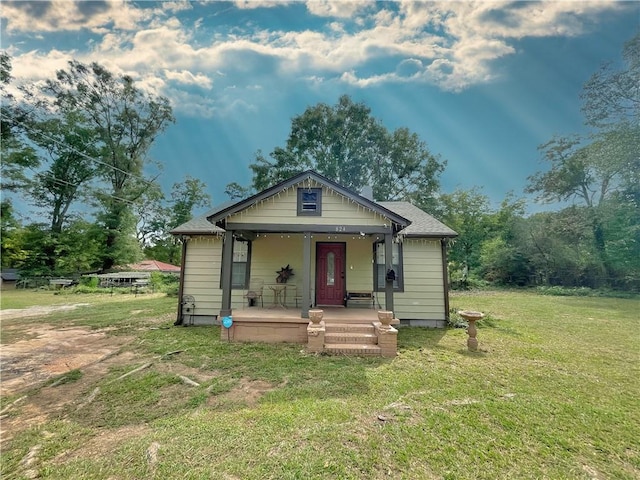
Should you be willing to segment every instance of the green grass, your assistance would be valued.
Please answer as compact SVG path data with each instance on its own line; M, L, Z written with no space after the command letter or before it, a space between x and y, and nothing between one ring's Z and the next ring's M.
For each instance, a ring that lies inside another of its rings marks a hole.
M2 478L21 478L26 468L20 464L32 446L41 445L34 467L41 478L139 478L304 479L308 478L381 479L609 478L632 479L640 477L640 410L637 403L640 392L638 300L583 297L560 297L510 291L452 295L451 308L479 310L488 314L478 331L479 353L468 353L464 329L435 330L403 327L399 334L399 356L391 360L306 355L300 345L231 344L220 340L218 327L171 327L176 299L138 297L134 304L125 295L93 301L82 295L62 303L92 302L91 307L48 315L45 322L59 326L86 325L136 336L129 347L137 355L131 364L112 368L102 379L89 382L76 374L73 386L83 385L83 399L99 386L100 392L89 406L78 409L74 403L43 425L25 429L3 447ZM118 381L114 379L150 360L154 365ZM200 381L199 388L182 385L177 372ZM152 444L158 447L153 461L148 450ZM25 317L23 323L42 321Z

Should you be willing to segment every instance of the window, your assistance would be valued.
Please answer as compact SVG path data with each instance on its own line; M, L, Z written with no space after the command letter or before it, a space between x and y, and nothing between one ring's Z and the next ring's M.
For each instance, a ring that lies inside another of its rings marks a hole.
M232 271L232 289L243 289L248 288L248 284L250 275L251 242L235 239L234 238Z
M374 244L374 284L377 291L385 291L386 275L388 267L385 261L385 244L382 242ZM391 267L395 273L395 279L393 283L394 289L396 291L403 291L403 287L402 248L401 244L393 243L392 246L392 257Z
M322 188L299 188L297 191L297 212L298 216L321 216L321 210Z

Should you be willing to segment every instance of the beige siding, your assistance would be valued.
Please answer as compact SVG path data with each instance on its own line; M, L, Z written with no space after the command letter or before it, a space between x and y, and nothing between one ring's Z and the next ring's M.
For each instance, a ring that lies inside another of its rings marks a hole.
M403 243L404 292L394 294L394 300L395 314L397 318L405 319L444 320L446 314L445 310L441 247L438 241L423 239L405 239ZM384 306L384 292L379 292L379 300Z
M188 241L186 252L186 257L183 261L184 275L183 295L192 295L195 299L196 308L195 313L199 315L218 315L220 310L222 294L220 287L220 273L222 246L222 237L197 237Z
M389 223L388 219L369 209L361 206L331 189L323 188L322 197L322 216L297 216L297 186L293 186L271 197L236 214L230 216L227 220L234 223L296 224L305 225L358 225L375 226ZM316 187L315 183L311 187Z
M369 291L373 290L373 247L370 239L366 238L360 239L347 236L346 275L346 283L347 291Z
M263 279L264 285L263 295L265 307L273 303L273 292L268 286L276 283L277 272L288 264L293 270L294 276L290 278L287 288L287 305L295 306L295 288L298 282L302 281L303 263L303 235L291 235L269 234L265 236L261 235L252 242L251 269L251 279Z
M407 319L445 320L445 313L441 250L439 241L405 239L403 246L404 274L404 292L394 294L395 312L397 318ZM197 315L218 315L221 307L222 292L220 288L220 276L222 245L222 237L200 237L189 240L185 261L184 294L195 296ZM251 278L261 278L264 282L264 306L272 304L273 294L267 285L274 284L279 269L289 264L295 274L288 283L287 305L294 307L296 287L302 280L303 264L303 235L269 234L257 238L252 245ZM312 296L315 292L315 270L316 248L318 242L346 242L346 290L371 290L373 282L372 246L370 237L363 239L349 235L313 235L311 255L311 280ZM242 296L245 292L241 290L233 290L232 309L243 308L245 301ZM378 301L384 309L384 292L376 292Z
M221 309L222 291L220 287L220 277L222 246L222 237L208 236L210 237L197 237L188 241L186 256L183 262L185 270L183 295L193 295L196 305L196 315L204 315L209 316L218 315ZM240 308L243 304L243 292L234 290L232 297L232 308Z

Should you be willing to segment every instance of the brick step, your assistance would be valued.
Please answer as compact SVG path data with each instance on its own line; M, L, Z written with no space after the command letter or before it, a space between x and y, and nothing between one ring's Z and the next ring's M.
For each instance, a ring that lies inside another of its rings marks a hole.
M381 348L376 345L360 344L333 344L325 343L324 347L324 351L329 354L338 354L362 356L381 356Z
M325 331L328 333L344 332L353 333L374 333L375 330L372 324L363 323L359 324L337 323L325 323Z
M345 332L333 332L329 333L325 333L325 344L371 344L376 345L378 340L377 336L373 333Z

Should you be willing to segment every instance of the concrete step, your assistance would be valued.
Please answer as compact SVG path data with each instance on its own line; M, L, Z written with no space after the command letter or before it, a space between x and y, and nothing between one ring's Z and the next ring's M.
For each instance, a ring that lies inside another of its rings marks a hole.
M324 351L329 354L333 354L340 355L338 354L360 356L381 356L381 348L376 345L360 344L351 344L343 343L333 344L325 343L324 347Z
M373 333L347 332L332 332L330 333L325 333L325 344L356 344L377 345L377 335Z
M328 333L344 332L355 333L374 333L375 330L372 324L368 323L325 323L325 331Z

